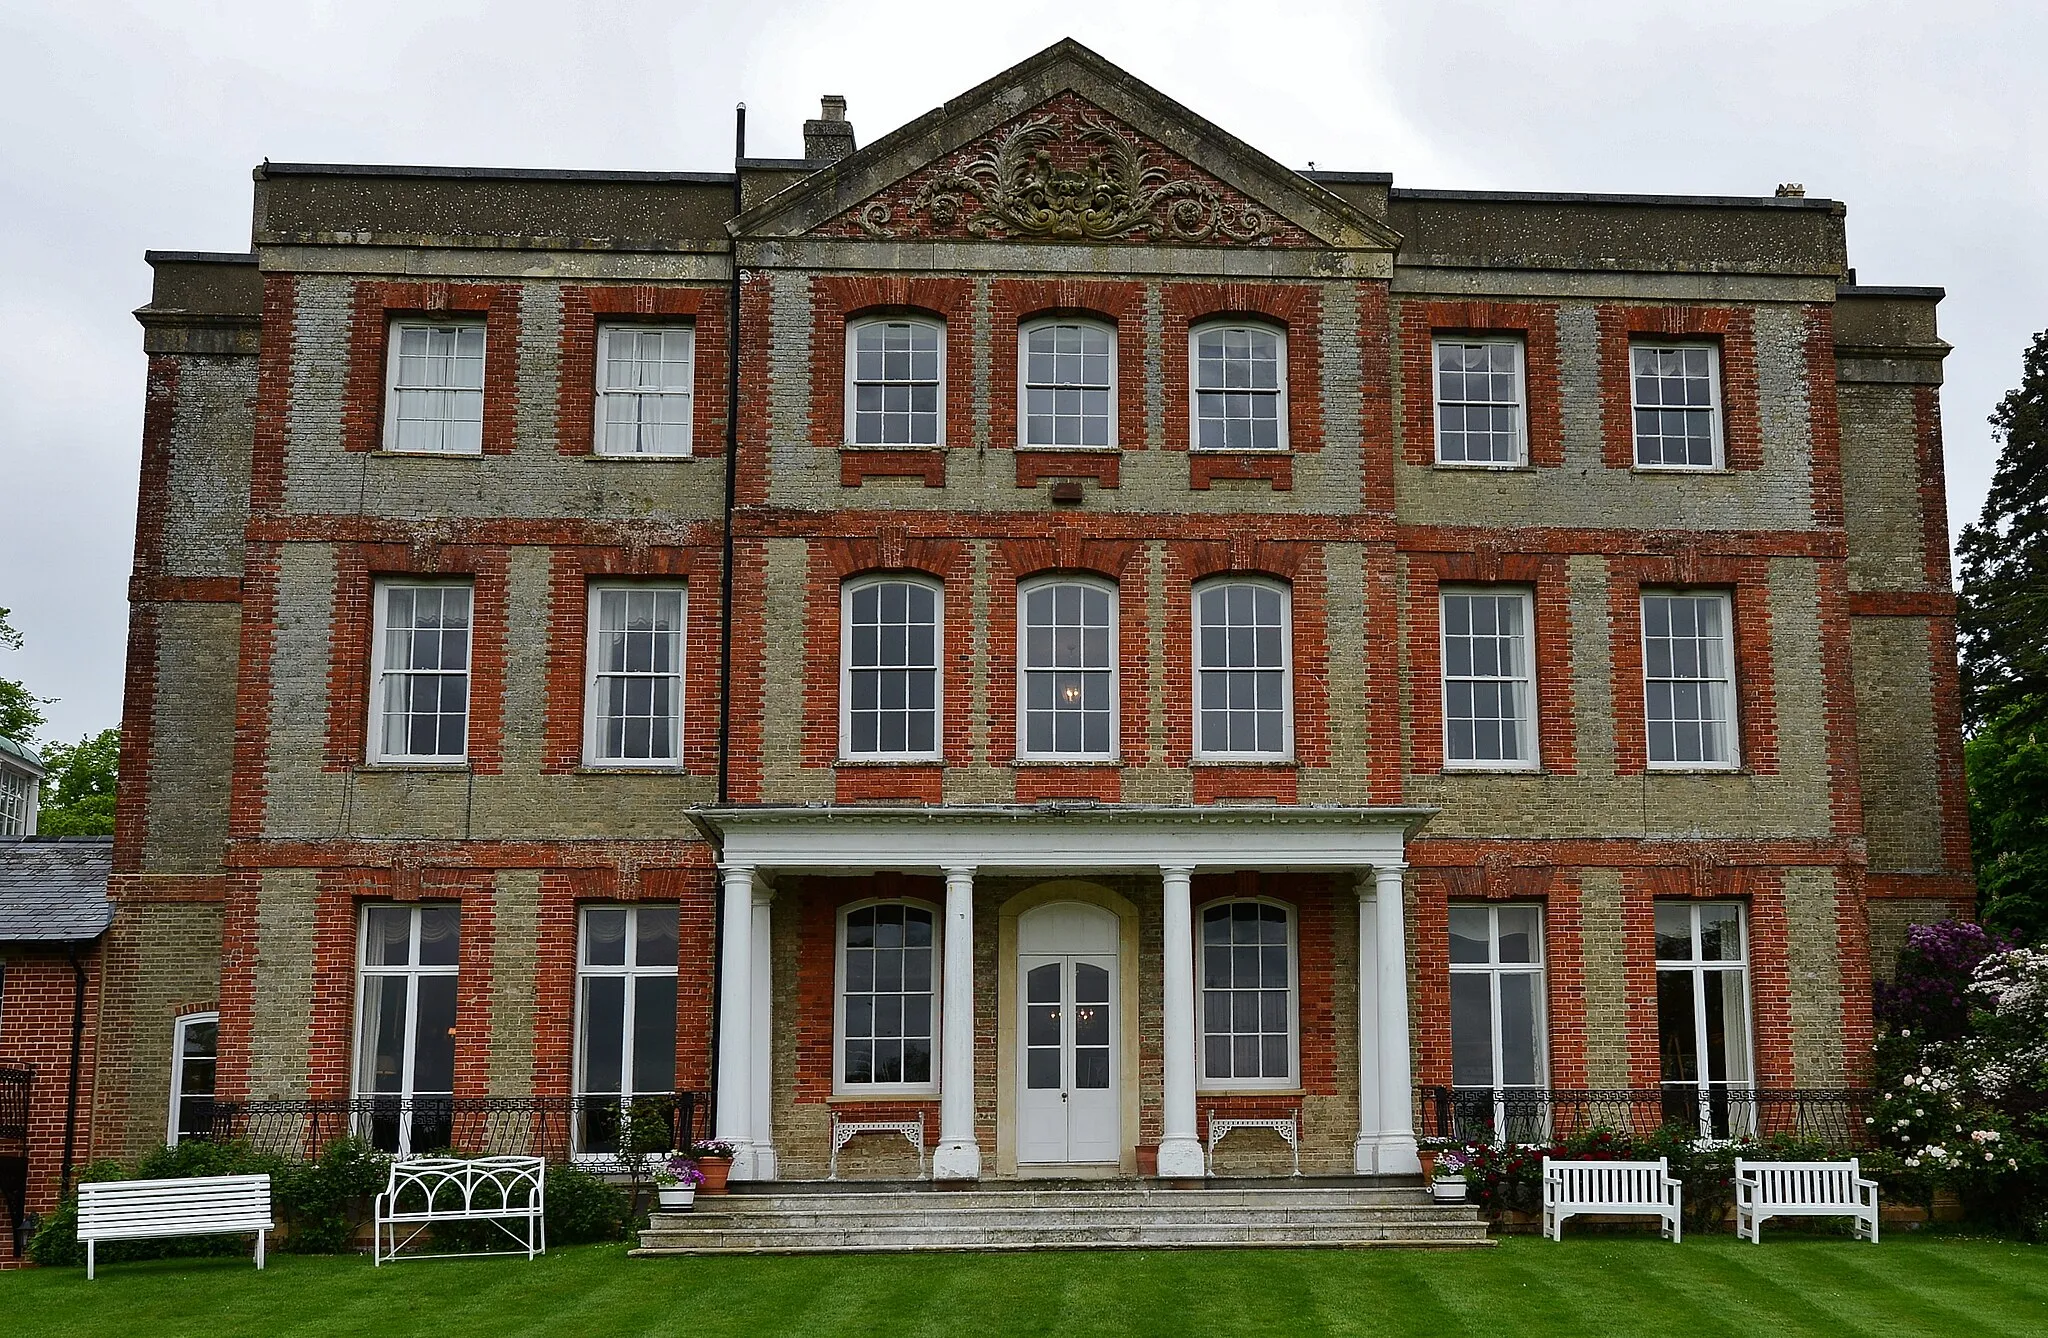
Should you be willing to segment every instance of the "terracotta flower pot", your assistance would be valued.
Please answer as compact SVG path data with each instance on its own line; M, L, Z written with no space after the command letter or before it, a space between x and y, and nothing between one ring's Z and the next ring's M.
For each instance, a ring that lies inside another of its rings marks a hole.
M1137 1172L1140 1177L1155 1178L1158 1172L1158 1149L1156 1144L1140 1144L1135 1147Z
M1434 1178L1434 1167L1439 1154L1437 1149L1424 1148L1418 1150L1418 1157L1421 1168L1421 1173L1426 1183Z
M706 1194L724 1194L728 1192L727 1186L731 1165L731 1158L705 1156L697 1159L697 1165L705 1180L700 1190Z

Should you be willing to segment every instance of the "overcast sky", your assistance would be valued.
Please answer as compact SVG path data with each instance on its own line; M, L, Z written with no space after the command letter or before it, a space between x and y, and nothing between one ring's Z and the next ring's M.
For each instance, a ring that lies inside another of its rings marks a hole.
M1557 4L1534 0L1324 0L990 5L910 2L548 3L544 0L94 3L90 0L12 0L0 6L0 600L29 644L0 658L0 672L56 699L46 737L65 741L118 723L145 364L131 311L149 297L144 249L246 250L252 167L262 160L664 170L727 170L735 103L747 102L752 155L801 156L800 126L824 92L845 93L862 144L1069 35L1286 164L1394 172L1397 185L1440 188L1768 195L1783 181L1847 202L1851 261L1863 283L1946 286L1940 329L1953 346L1944 398L1952 527L1976 515L1995 455L1986 414L2016 379L2025 341L2048 322L2048 156L2040 78L2048 59L2048 5L1967 1Z

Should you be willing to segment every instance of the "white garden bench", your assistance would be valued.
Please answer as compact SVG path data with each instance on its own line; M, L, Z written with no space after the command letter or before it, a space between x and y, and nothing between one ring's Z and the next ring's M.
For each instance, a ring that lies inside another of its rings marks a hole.
M259 1270L265 1266L265 1236L274 1229L268 1174L81 1183L79 1187L77 1237L86 1247L87 1276L90 1281L96 1273L96 1243L102 1240L154 1239L198 1235L256 1233L254 1263Z
M1737 1235L1760 1244L1760 1227L1767 1218L1789 1216L1846 1216L1852 1218L1852 1235L1877 1243L1879 1234L1878 1188L1875 1181L1861 1176L1859 1159L1834 1162L1793 1162L1736 1160Z
M831 1119L831 1149L829 1161L828 1179L837 1180L837 1162L840 1151L855 1137L868 1134L887 1134L900 1135L910 1142L917 1154L919 1179L924 1179L926 1172L925 1124L922 1113L915 1120L899 1121L843 1121L835 1110Z
M545 1161L531 1156L497 1156L474 1158L417 1157L393 1162L386 1189L374 1202L373 1263L377 1265L400 1257L400 1251L437 1225L489 1222L513 1242L513 1249L415 1254L407 1258L439 1258L524 1252L529 1259L545 1251Z
M1299 1141L1301 1112L1298 1107L1291 1116L1280 1118L1219 1118L1213 1110L1209 1113L1206 1163L1208 1174L1215 1175L1215 1154L1218 1144L1231 1133L1241 1130L1265 1130L1276 1134L1289 1146L1293 1159L1293 1176L1300 1177Z
M1543 1158L1543 1234L1560 1241L1563 1221L1570 1216L1591 1213L1628 1216L1653 1215L1661 1219L1660 1234L1675 1242L1682 1240L1681 1209L1682 1183L1670 1177L1667 1157L1653 1161L1557 1161Z

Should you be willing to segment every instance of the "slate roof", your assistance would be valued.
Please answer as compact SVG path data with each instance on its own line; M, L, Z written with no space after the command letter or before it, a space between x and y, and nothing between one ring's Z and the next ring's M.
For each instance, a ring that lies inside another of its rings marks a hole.
M80 942L98 938L113 920L113 908L106 894L111 865L112 837L13 837L0 839L0 942Z

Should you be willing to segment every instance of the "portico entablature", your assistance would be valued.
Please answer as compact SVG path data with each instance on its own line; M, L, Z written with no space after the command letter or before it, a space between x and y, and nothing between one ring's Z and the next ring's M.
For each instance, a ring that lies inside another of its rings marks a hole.
M961 866L1008 873L1149 872L1171 865L1205 872L1358 869L1401 863L1406 841L1437 812L1427 807L1201 806L1046 804L925 807L845 806L750 806L697 809L691 819L721 850L724 865L814 873L892 871L938 873Z

